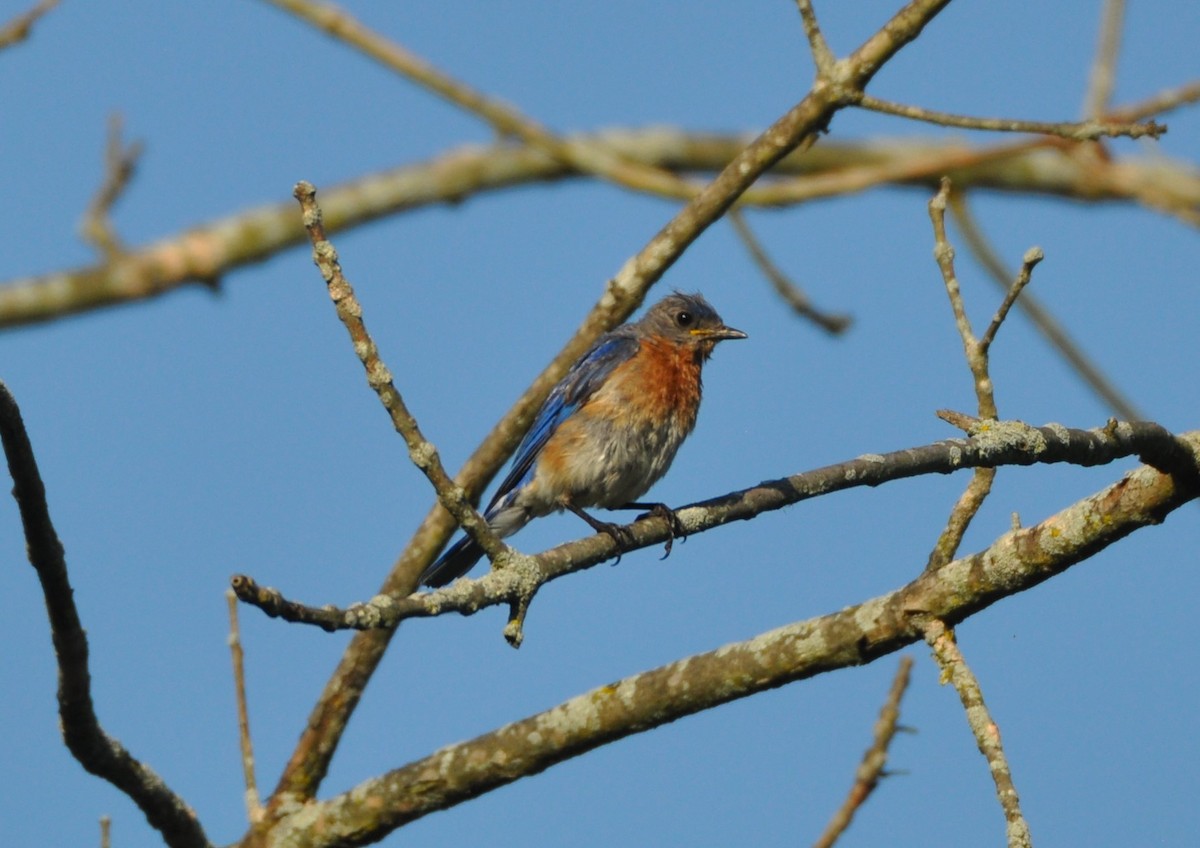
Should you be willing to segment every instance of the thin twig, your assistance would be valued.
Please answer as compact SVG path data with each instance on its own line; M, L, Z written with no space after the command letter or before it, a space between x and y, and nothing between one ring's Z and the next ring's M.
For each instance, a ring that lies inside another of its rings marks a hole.
M249 822L254 826L262 820L263 810L260 802L255 774L255 762L249 724L244 665L244 653L240 637L237 595L231 590L226 590L230 623L229 643L231 651L237 713L239 740L245 787L245 798Z
M48 616L59 672L58 700L61 728L68 749L86 770L108 781L136 803L171 848L209 848L210 844L192 809L148 765L133 757L120 742L106 733L97 718L91 696L88 641L74 601L63 548L50 517L45 489L17 403L5 384L0 381L0 433L23 526L28 557L39 578Z
M970 726L980 751L986 758L1007 823L1007 841L1010 848L1032 848L1028 825L1021 812L1018 796L1001 742L999 728L986 707L979 684L958 647L952 630L947 629L945 623L935 618L930 620L925 630L925 636L942 671L943 679L953 684L960 697Z
M27 39L38 19L56 6L59 0L41 0L34 7L0 26L0 50Z
M826 313L816 308L801 288L784 273L772 260L747 223L741 210L735 207L727 213L727 217L752 259L785 302L800 316L812 322L833 336L844 332L852 324L852 317L842 314Z
M950 179L944 178L939 191L929 203L929 212L935 236L935 255L952 307L967 363L973 377L979 417L985 421L979 425L982 430L988 427L987 421L999 417L990 375L989 350L997 332L1012 306L1029 281L1033 266L1042 259L1041 249L1034 248L1027 252L1021 273L1008 288L1002 302L983 337L976 338L966 313L954 266L954 251L947 238L945 226L945 213L948 200L952 193ZM990 493L996 473L994 468L979 468L951 511L946 525L929 556L925 569L935 570L954 557L971 522Z
M266 0L272 4L292 14L453 104L485 120L502 136L516 137L584 173L590 173L631 189L673 198L690 199L702 188L666 171L622 158L603 148L568 143L516 108L488 97L453 77L417 55L366 26L343 9L309 0Z
M1125 420L1140 420L1145 417L1136 406L1101 370L1050 311L1033 293L1027 292L1017 302L1018 307L1042 335L1060 354L1066 362L1103 402L1119 417ZM1005 267L971 211L965 192L955 191L949 196L949 206L969 250L994 283L1004 289L1008 288L1011 275Z
M100 827L100 848L111 848L111 818L106 815L100 817L99 821Z
M1200 99L1200 79L1175 88L1166 90L1143 101L1123 107L1112 109L1104 116L1112 120L1134 122L1150 116L1163 114L1185 105L1193 104Z
M877 112L944 126L995 132L1014 132L1049 135L1076 141L1092 141L1103 137L1158 138L1169 128L1153 121L1146 123L1122 123L1092 119L1079 122L1048 122L1001 118L987 118L957 115L884 100L864 93L856 98L855 105Z
M947 440L888 453L870 455L756 485L679 508L675 514L690 536L834 492L930 474L945 474L968 468L1066 463L1090 467L1133 456L1176 479L1182 489L1200 489L1200 475L1189 445L1199 434L1174 435L1155 423L1114 424L1090 430L1067 428L1057 424L1036 428L1018 421L987 421L957 413L958 423L973 434L969 438ZM490 606L519 604L524 596L549 582L600 564L618 553L615 541L602 533L565 544L529 558L528 568L505 568L437 590L415 594L383 594L346 608L306 605L289 599L276 589L264 587L246 575L235 575L230 584L240 599L270 616L329 630L354 629L391 631L402 620L454 613L470 615ZM629 551L662 544L673 531L665 519L648 517L625 526L630 540L622 549ZM1070 542L1081 546L1107 535L1115 519L1111 516L1086 523L1073 531L1081 537Z
M1023 258L1021 267L1013 283L1008 287L1002 302L984 334L980 339L978 343L982 351L986 355L1001 325L1006 318L1013 305L1031 280L1032 269L1044 259L1044 253L1041 248L1036 246L1027 250Z
M466 492L447 475L435 447L425 438L395 385L390 371L380 357L377 346L368 332L362 318L363 310L341 268L336 250L326 236L320 208L316 201L316 190L311 183L300 181L293 190L301 208L304 224L313 244L313 259L326 283L338 315L350 335L356 353L366 372L368 383L378 396L398 433L404 438L411 460L433 485L439 501L473 540L479 544L493 561L508 556L511 552L470 504Z
M115 230L111 218L111 210L124 192L135 173L138 161L144 149L143 143L139 139L126 146L122 140L122 117L115 113L110 116L105 154L105 169L104 178L88 207L79 226L81 236L96 247L107 260L111 261L125 250Z
M1099 120L1107 115L1116 81L1116 68L1120 47L1125 7L1125 0L1105 0L1101 17L1101 25L1095 57L1091 70L1087 92L1085 96L1083 111L1083 118Z
M815 13L809 0L797 0L797 4L818 76L825 77L830 75L833 71L836 59L819 27Z
M888 695L874 728L873 742L864 755L855 775L855 782L842 805L834 814L823 833L814 843L814 848L831 848L844 831L849 827L854 815L874 790L881 778L887 775L885 769L890 744L898 729L900 702L908 686L913 662L911 657L903 656L900 662Z

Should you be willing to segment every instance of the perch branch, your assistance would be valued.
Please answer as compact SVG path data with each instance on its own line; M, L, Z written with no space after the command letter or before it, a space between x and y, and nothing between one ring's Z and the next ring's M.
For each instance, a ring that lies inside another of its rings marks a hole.
M921 575L899 590L828 615L790 625L612 683L571 699L558 706L464 742L449 745L424 758L359 784L349 791L286 813L271 831L266 845L294 848L325 848L366 844L436 810L445 809L609 743L731 701L835 669L864 664L924 638L924 623L937 618L950 627L1001 599L1038 584L1082 561L1138 528L1161 523L1167 514L1200 493L1195 481L1187 485L1143 465L1116 483L1034 526L1006 533L986 549ZM1200 447L1200 431L1183 437L1193 470ZM1099 535L1078 532L1085 526L1099 528Z
M1200 489L1200 475L1191 452L1200 432L1176 437L1155 423L1110 423L1103 428L1089 430L1069 429L1056 424L1035 428L1020 422L982 421L963 416L973 435L885 454L875 454L776 480L678 509L676 514L689 536L833 492L934 473L949 473L965 468L1062 463L1095 466L1133 455L1154 468L1178 476L1183 490ZM527 588L528 575L504 569L433 591L405 596L382 594L369 601L346 608L307 606L287 599L276 590L262 587L250 577L238 574L231 585L239 598L272 616L329 629L390 629L406 618L429 617L449 613L472 614L489 606L514 603ZM534 557L539 585L609 560L619 552L616 543L606 534L598 534L551 549ZM625 525L631 539L624 552L663 543L672 531L664 518L647 518ZM1085 531L1099 540L1107 530L1099 525Z

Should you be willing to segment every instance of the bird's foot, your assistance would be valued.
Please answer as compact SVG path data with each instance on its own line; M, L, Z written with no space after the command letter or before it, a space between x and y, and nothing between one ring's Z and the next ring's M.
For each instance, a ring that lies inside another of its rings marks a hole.
M566 508L584 520L595 532L605 534L612 538L618 549L617 558L613 565L619 563L624 550L630 547L635 542L633 534L630 530L619 524L602 521L593 517L583 510L568 503Z
M641 503L630 503L628 507L648 510L643 514L638 516L636 520L656 517L664 519L668 525L670 533L664 547L664 553L661 559L665 560L672 552L674 540L677 538L686 543L687 533L682 522L673 510L664 503L645 504Z

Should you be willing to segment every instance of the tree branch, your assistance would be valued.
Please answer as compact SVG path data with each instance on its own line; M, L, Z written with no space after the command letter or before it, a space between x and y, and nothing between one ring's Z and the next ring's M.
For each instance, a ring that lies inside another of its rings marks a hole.
M986 758L1007 823L1007 841L1010 848L1031 848L1031 839L1028 825L1021 811L1018 796L1000 738L998 726L991 716L984 701L980 685L958 647L954 633L941 620L933 619L925 627L925 638L942 670L943 679L951 682L958 693L979 749Z
M764 173L824 127L840 107L844 91L864 86L888 58L916 35L950 0L913 0L846 61L843 87L818 86L744 149L637 253L621 267L572 339L486 439L458 478L471 493L493 475L528 425L529 420L555 383L598 336L627 318L638 307L649 289L693 242ZM324 689L273 794L267 814L276 815L298 801L308 801L318 788L346 725L395 631L373 630L356 635ZM384 582L380 594L397 596L411 593L421 570L450 535L452 524L441 509L429 513ZM529 595L514 592L514 621Z
M355 351L366 372L368 384L378 396L394 427L405 441L411 461L429 480L440 503L493 560L509 555L510 550L488 526L486 521L474 510L463 488L452 481L443 466L436 448L424 436L408 408L363 321L363 310L341 268L337 253L325 232L321 210L316 201L316 190L311 183L300 181L293 190L301 208L304 224L313 244L313 260L325 281L338 316L349 334Z
M995 132L1015 132L1055 136L1074 141L1093 141L1104 137L1159 138L1169 128L1153 121L1146 123L1124 123L1091 119L1080 122L1049 122L1015 119L962 116L889 101L863 94L855 104L862 108L881 113L944 126Z
M31 33L34 24L57 4L60 0L41 0L35 6L0 26L0 50L27 39Z
M828 615L790 625L603 686L550 709L465 742L447 746L425 758L362 783L347 792L284 816L270 832L266 845L294 848L329 848L367 844L430 812L450 807L608 743L749 695L839 668L864 664L924 638L924 624L934 617L952 626L1003 598L1036 585L1086 559L1140 527L1160 524L1171 511L1200 494L1196 481L1184 485L1155 469L1140 466L1116 483L1032 527L1008 532L986 549L924 574L899 590ZM1200 452L1200 431L1181 436L1180 446L1190 458L1193 477Z
M773 166L773 174L804 177L751 188L738 199L743 205L788 206L887 185L915 186L936 190L940 176L950 175L959 189L978 188L1067 198L1085 203L1134 202L1200 227L1200 179L1191 165L1160 158L1081 159L1057 142L1038 141L998 146L973 146L960 141L821 143L800 157L783 159ZM192 284L211 288L213 280L307 241L290 200L228 215L146 245L127 247L121 255L103 263L0 282L0 329L57 319L78 313L155 298ZM490 147L466 146L422 162L374 174L321 190L326 227L335 232L435 204L458 203L469 197L521 185L581 177L578 172L532 147L505 143ZM663 169L711 172L725 168L748 141L745 137L652 128L638 131L611 131L566 137L565 143L608 148L617 156Z
M1150 422L1115 423L1093 430L1069 429L1056 424L1035 428L1021 422L973 421L971 436L883 454L875 454L772 481L680 508L676 514L689 536L836 491L883 483L933 473L949 473L966 468L1062 463L1095 466L1133 455L1164 472L1178 475L1184 488L1200 488L1200 476L1190 451L1200 432L1176 436ZM382 594L367 602L346 608L307 606L287 599L275 589L260 587L251 577L236 575L231 584L240 599L286 621L315 625L327 630L393 628L406 618L431 617L453 612L469 615L494 605L512 603L529 590L530 580L537 586L604 562L622 552L663 544L672 532L663 518L644 518L626 526L632 541L622 549L605 533L557 546L532 558L537 573L512 568L498 569L475 579L463 579L448 587L413 595ZM1099 540L1105 528L1095 527L1090 530Z
M164 783L161 777L127 751L122 744L104 731L97 718L91 696L87 639L74 602L62 545L51 520L44 487L18 405L6 385L0 382L0 435L14 485L13 493L20 511L30 562L38 575L46 605L59 672L58 698L61 727L67 747L86 770L106 780L134 801L171 848L208 848L209 842L192 809Z
M890 744L898 729L899 711L900 702L908 686L913 662L911 657L905 656L901 660L888 695L874 728L874 737L871 745L865 753L855 775L855 781L843 804L834 814L825 830L813 844L813 848L831 848L850 825L854 815L875 789L880 779L886 775L885 769Z

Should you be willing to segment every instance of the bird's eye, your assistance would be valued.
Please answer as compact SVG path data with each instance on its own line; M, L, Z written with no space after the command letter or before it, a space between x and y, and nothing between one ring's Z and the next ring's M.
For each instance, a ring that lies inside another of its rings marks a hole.
M691 312L684 310L676 314L676 323L681 327L690 327L694 322L695 318Z

